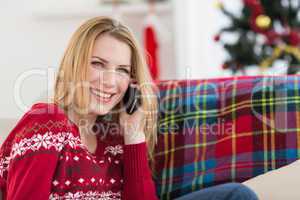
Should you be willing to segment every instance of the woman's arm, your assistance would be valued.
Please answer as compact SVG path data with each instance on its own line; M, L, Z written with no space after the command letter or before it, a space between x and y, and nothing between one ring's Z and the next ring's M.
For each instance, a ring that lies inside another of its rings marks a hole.
M3 183L2 194L5 199L11 199L15 200L26 199L49 199L53 178L61 151L65 145L65 139L70 137L72 133L69 130L69 126L65 122L65 117L58 113L57 109L52 106L54 105L42 104L36 104L30 111L26 113L11 132L1 148L0 159L0 163L7 163L0 171L0 177Z
M153 180L152 179L151 172L148 164L147 157L147 151L146 142L141 142L143 143L124 145L124 181L123 200L157 200L156 192Z
M147 153L147 148L145 140L144 126L146 121L144 112L140 106L133 114L129 115L123 111L120 116L120 126L121 124L124 140L124 179L123 200L157 200L156 192L153 180L152 181L151 171L148 164Z
M7 186L7 199L15 200L28 199L49 199L50 194L51 190L52 179L55 171L58 158L58 153L51 151L45 151L41 148L40 150L27 154L19 160L14 160L11 164L8 175Z

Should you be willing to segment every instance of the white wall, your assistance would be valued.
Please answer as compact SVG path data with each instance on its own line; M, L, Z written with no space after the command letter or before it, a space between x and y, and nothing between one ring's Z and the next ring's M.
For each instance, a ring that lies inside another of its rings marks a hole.
M65 0L66 3L56 0L46 0L42 1L34 0L11 0L1 2L0 11L0 29L1 33L0 42L0 66L2 70L0 77L0 90L3 94L0 103L0 118L13 118L20 117L29 106L45 95L45 91L53 86L53 79L46 78L56 71L69 39L72 34L78 26L86 20L94 16L103 15L102 10L97 8L97 4L98 0ZM175 70L166 66L175 66L173 59L168 59L174 57L173 36L171 20L172 14L170 8L170 12L159 12L163 25L168 32L169 40L163 40L160 48L161 66L161 75L162 79L171 78L176 78ZM142 44L142 30L145 13L137 12L137 14L127 12L122 16L122 20L132 28ZM14 94L14 89L21 78L23 80L18 95ZM113 14L107 8L103 14ZM24 72L31 75L24 79Z
M1 101L1 109L0 118L13 118L17 115L21 114L22 110L16 105L14 98L14 89L16 81L23 72L34 69L43 70L51 66L56 68L63 53L65 47L71 34L79 22L84 21L81 19L62 21L55 21L45 22L32 16L30 1L18 1L15 0L11 1L1 2L0 19L1 26L0 49L1 58L0 61L0 66L2 70L0 82L0 89L3 94ZM22 98L25 104L29 105L33 100L38 98L47 87L47 81L46 77L37 76L31 76L23 82L21 93Z
M219 31L221 27L228 24L228 19L224 17L220 10L217 9L216 4L217 1L209 1L189 0L185 1L179 0L174 0L174 21L176 33L175 32L177 67L177 79L190 79L211 78L230 75L228 73L223 71L221 66L226 56L223 49L213 39L214 35ZM237 14L240 7L240 0L223 0L226 6Z

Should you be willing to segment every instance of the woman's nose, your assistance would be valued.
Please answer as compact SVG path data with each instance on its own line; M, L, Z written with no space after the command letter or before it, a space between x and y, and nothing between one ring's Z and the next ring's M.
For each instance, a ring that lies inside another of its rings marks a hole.
M106 71L103 75L103 76L101 80L102 84L107 87L114 87L116 85L117 79L116 72L112 71Z

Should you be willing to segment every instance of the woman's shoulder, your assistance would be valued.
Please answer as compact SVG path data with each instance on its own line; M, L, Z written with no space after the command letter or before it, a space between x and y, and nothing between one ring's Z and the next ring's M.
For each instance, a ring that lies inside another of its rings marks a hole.
M66 132L73 132L74 136L77 129L74 129L74 123L73 125L60 107L53 103L37 103L32 105L30 109L25 113L17 123L10 133L7 139L17 141L26 138L32 137L34 135L56 134L60 134Z
M49 103L37 103L32 106L23 116L9 134L0 149L0 163L5 163L4 169L0 169L0 181L5 171L7 171L9 165L12 160L21 160L21 159L42 153L52 153L56 154L60 152L68 145L73 148L81 147L81 144L79 134L77 130L60 108L57 105Z
M40 120L42 121L50 118L54 120L66 120L67 118L67 117L64 112L64 110L54 103L36 103L31 106L31 107L24 115L22 119L24 120L25 119L35 120L39 121Z
M34 144L41 142L42 146L53 145L56 147L58 145L63 146L67 141L73 144L79 144L80 139L78 130L76 126L72 123L64 113L64 111L56 105L52 103L36 103L27 111L10 132L5 140L1 146L0 151L0 155L9 153L15 145L15 149L34 146Z

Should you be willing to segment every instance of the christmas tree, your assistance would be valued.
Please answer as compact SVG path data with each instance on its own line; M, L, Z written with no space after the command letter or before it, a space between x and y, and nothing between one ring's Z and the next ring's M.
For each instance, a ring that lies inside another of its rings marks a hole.
M240 15L235 15L226 9L223 3L219 2L218 6L223 13L230 19L231 23L230 25L221 29L214 39L220 43L228 53L228 57L223 66L224 69L230 69L234 74L239 71L244 72L247 67L259 66L263 69L273 66L276 61L285 61L287 64L287 74L294 74L300 71L300 0L242 0L243 6ZM232 33L237 35L237 40L232 43L227 42L222 38L223 34L227 34Z

